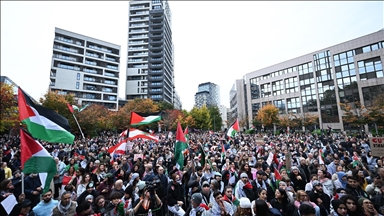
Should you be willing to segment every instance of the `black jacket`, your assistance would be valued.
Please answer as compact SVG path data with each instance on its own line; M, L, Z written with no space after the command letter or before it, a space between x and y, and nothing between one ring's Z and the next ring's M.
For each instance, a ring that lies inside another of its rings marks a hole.
M331 200L329 196L323 192L324 193L320 193L322 194L315 192L315 190L313 190L308 194L311 202L313 202L320 207L320 212L322 216L327 216L330 212L330 204ZM319 202L317 200L319 197L322 202L320 205Z
M368 194L359 186L357 188L353 188L348 184L347 183L346 190L347 194L349 194L353 196L357 199L364 198L362 197L366 198L369 198Z
M176 202L178 201L184 201L183 194L184 196L182 185L178 184L176 184L173 182L168 185L166 195L167 199L167 205L172 206L173 206L178 203Z

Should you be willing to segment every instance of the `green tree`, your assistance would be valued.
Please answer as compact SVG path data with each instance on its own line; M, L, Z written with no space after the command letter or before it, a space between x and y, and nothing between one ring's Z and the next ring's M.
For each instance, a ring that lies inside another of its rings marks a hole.
M172 110L174 109L174 105L164 101L160 101L162 102L158 102L157 104L159 108L159 111Z
M0 133L5 132L10 130L13 128L17 127L19 124L19 120L17 102L15 95L13 90L14 86L1 82L1 93L0 114Z
M208 109L210 115L211 125L210 129L213 129L213 131L216 131L221 129L222 124L222 120L219 108L216 106L209 106Z
M204 106L200 108L194 107L190 112L190 114L193 118L195 122L195 127L199 129L207 130L211 128L211 123L210 114L208 108L205 106Z

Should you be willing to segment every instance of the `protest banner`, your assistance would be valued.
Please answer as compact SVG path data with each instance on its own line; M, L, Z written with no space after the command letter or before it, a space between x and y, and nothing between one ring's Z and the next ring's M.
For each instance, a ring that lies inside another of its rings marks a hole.
M372 151L372 155L375 156L381 157L384 156L384 137L371 137L369 138L370 146Z

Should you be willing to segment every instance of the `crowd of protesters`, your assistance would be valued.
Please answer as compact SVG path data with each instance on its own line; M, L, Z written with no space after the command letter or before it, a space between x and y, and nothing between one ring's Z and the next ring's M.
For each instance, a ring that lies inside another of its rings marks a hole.
M56 161L57 169L50 190L44 193L39 173L25 173L24 190L22 192L21 177L20 141L18 136L10 136L5 135L1 137L0 202L14 194L18 203L11 210L0 205L0 215L66 215L143 216L160 215L190 216L200 215L225 216L229 215L286 216L296 215L307 216L375 216L384 215L384 172L383 157L374 157L370 148L368 136L352 137L328 131L320 135L304 134L298 133L274 135L265 133L248 135L242 134L228 140L224 133L193 132L188 135L188 151L184 151L184 167L177 167L174 153L175 137L164 134L155 134L160 137L159 142L138 139L130 141L125 155L111 155L107 150L119 142L119 136L108 131L93 139L76 140L74 144L54 144L40 141Z

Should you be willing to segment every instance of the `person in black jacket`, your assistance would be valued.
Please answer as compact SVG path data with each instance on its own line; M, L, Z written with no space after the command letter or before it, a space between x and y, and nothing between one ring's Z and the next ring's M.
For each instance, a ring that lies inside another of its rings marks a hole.
M256 197L255 196L256 200L258 198L258 194L257 192L259 188L263 188L267 190L267 201L270 202L274 197L275 199L275 193L272 189L270 185L265 181L263 179L264 174L265 176L265 172L261 170L258 170L256 174L256 180L254 181L252 181L253 190ZM249 199L252 201L254 200Z
M94 184L93 182L89 182L87 186L86 185L86 190L78 197L76 201L78 202L76 203L81 203L87 200L84 199L89 195L93 195L91 196L96 197L100 194L94 189Z
M26 199L30 200L32 203L31 208L35 207L40 201L40 195L43 191L42 185L39 177L37 173L33 173L26 177L24 181L25 186L24 190L25 188Z
M185 212L182 208L183 204L184 204L183 199L184 201L183 194L183 189L181 183L181 179L180 175L176 172L174 172L171 176L172 182L168 185L167 192L167 203L169 211L173 213L178 216L184 216Z
M349 194L357 198L357 199L364 198L369 198L369 197L366 191L363 190L360 185L356 178L357 177L352 176L348 176L347 179L348 181L346 186L346 190L347 194Z

